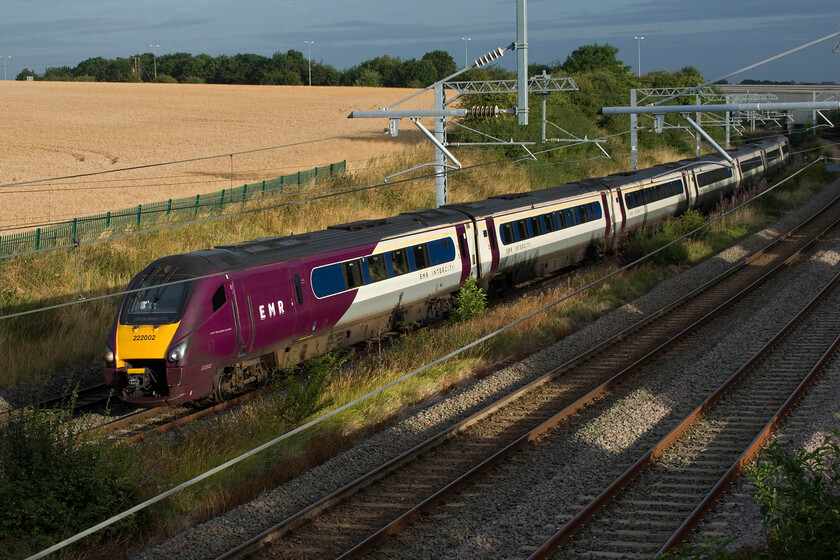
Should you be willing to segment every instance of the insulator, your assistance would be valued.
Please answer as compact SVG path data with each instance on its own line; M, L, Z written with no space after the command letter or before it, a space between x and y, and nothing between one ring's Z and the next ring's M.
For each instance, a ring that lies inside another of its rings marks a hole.
M479 107L473 107L470 113L472 117L492 117L500 115L500 110L498 106L481 106Z
M475 65L479 67L487 64L491 61L503 56L506 49L498 48L491 51L487 54L475 60Z

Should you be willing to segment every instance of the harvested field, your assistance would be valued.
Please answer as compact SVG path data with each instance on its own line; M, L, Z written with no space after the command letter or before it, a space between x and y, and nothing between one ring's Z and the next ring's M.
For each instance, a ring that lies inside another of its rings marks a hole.
M372 158L387 156L427 143L420 133L405 126L397 139L382 133L389 123L380 119L347 119L350 111L378 109L405 98L416 91L403 89L288 86L229 86L225 85L32 82L0 81L0 111L5 122L2 146L4 155L0 175L0 230L8 232L94 213L225 189L346 160L349 172L367 166ZM426 92L399 108L430 109L433 105L432 92Z

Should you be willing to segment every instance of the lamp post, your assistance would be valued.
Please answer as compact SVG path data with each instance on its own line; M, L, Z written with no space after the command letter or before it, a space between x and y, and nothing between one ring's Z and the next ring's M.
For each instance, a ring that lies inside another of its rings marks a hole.
M160 47L159 43L154 45L150 44L149 46L153 48L153 52L154 70L154 78L156 81L156 48Z
M461 40L463 40L465 45L465 67L469 66L468 65L468 60L467 49L468 41L471 40L471 37L462 37Z
M640 78L641 74L641 62L640 47L641 41L646 37L642 36L636 36L634 37L637 41L638 49L638 75Z
M308 78L309 86L311 86L311 45L315 43L314 41L304 41L306 45L307 43L308 53Z

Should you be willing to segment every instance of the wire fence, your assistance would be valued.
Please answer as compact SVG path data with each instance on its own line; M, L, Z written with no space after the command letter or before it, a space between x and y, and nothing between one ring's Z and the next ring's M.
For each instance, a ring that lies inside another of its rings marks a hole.
M119 232L154 225L161 217L168 217L175 220L192 218L200 214L223 212L230 204L241 204L254 199L277 194L288 186L297 186L319 181L346 173L346 160L272 179L214 192L149 204L77 218L28 231L0 236L0 255L11 255L65 245L97 237L107 230Z

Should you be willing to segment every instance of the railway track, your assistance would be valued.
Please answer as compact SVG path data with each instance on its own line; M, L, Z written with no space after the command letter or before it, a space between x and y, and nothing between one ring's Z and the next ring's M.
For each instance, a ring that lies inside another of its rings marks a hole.
M711 320L738 303L769 278L784 269L825 232L836 226L837 199L826 210L761 251L739 262L726 273L641 320L637 324L537 380L312 505L225 554L219 558L260 557L293 557L297 558L356 557L371 552L442 503L492 469L618 387L648 363L669 352L708 325ZM620 346L625 352L607 351ZM632 337L632 344L619 346ZM563 375L572 369L575 375Z
M556 558L605 557L621 554L624 558L648 558L665 552L685 541L742 470L757 454L814 378L834 355L840 345L840 277L839 273L807 306L682 422L533 554L531 558Z

